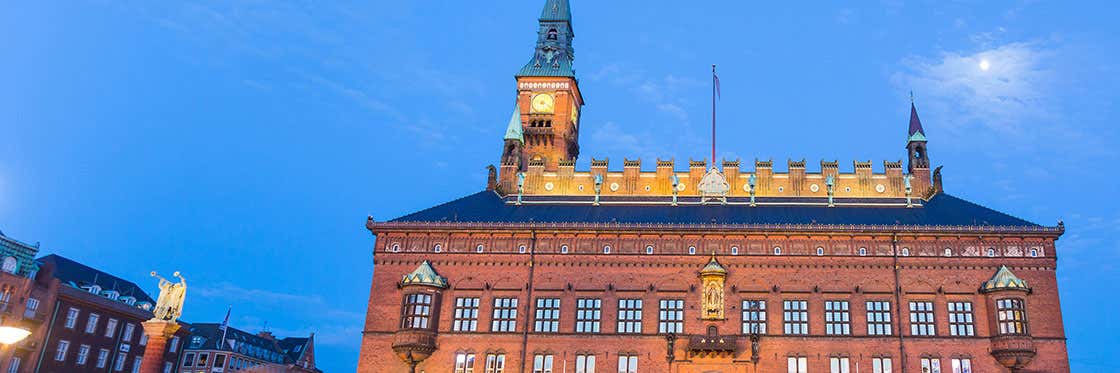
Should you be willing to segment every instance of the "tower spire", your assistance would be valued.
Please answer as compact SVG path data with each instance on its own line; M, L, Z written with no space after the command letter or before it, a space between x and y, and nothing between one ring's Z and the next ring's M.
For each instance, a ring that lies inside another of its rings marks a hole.
M576 77L572 65L574 58L574 50L571 44L575 34L572 29L570 5L568 0L547 0L539 18L539 24L538 39L533 58L518 72L517 77Z
M925 133L917 112L912 93L911 94L911 109L909 125L908 136L908 141L926 141Z

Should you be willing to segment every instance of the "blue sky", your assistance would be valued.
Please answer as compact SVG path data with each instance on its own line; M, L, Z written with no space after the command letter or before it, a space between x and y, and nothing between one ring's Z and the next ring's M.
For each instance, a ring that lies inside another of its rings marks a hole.
M384 220L482 189L487 164L496 163L515 88L512 75L531 57L541 1L398 1L313 3L88 1L10 3L0 15L0 134L0 228L8 235L145 284L148 270L182 271L192 285L184 317L189 321L217 322L233 304L233 325L253 332L266 325L280 336L318 332L319 364L329 372L354 370L371 273L372 238L362 225L367 214ZM1120 308L1120 298L1100 294L1118 280L1120 217L1117 192L1118 137L1115 100L1120 78L1115 4L1109 2L887 1L840 5L735 2L574 1L576 65L584 96L581 168L593 158L642 158L651 167L655 158L700 159L708 153L709 65L718 63L722 85L718 154L728 158L773 158L782 170L787 159L836 160L849 171L853 160L902 159L910 91L914 91L928 137L932 163L943 165L947 192L1050 226L1063 218L1069 230L1059 243L1059 277L1073 370L1101 371L1120 340L1120 325L1106 314Z

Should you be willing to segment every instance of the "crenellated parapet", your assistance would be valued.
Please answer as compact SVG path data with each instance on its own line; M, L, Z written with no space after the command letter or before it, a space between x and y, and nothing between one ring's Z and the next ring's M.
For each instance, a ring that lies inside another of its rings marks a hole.
M753 187L755 197L828 197L828 184L831 175L834 198L904 198L908 196L906 190L906 176L910 174L911 197L928 199L934 195L930 191L932 183L927 176L905 173L902 161L884 161L882 170L875 170L871 161L854 161L852 170L840 170L839 161L821 161L818 169L808 169L806 160L789 160L787 172L775 172L772 160L755 160L753 169L743 168L739 160L724 160L719 163L722 174L730 186L729 196L749 196ZM589 171L576 170L574 162L562 162L557 171L548 171L542 162L530 160L525 175L523 195L560 196L595 196L595 174L602 177L601 196L671 196L673 192L673 177L680 181L676 189L678 197L699 196L698 184L709 168L707 160L689 160L687 170L677 170L674 160L657 159L654 170L643 170L641 159L624 159L619 170L617 162L612 166L608 158L592 159ZM503 195L517 194L515 187L500 190Z

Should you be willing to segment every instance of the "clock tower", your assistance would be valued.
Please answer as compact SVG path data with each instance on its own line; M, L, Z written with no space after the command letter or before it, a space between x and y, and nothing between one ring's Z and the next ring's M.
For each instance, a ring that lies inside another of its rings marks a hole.
M556 171L562 161L575 161L579 154L578 140L580 113L583 102L573 68L574 51L572 45L574 34L571 23L571 13L568 0L547 0L539 20L538 38L533 57L516 75L517 87L517 111L520 115L520 120L523 144L519 147L506 146L503 152L503 174L516 169L521 172L531 165L542 165L546 171ZM517 168L505 164L506 159L523 158ZM511 180L514 175L502 175L502 180ZM518 151L522 154L504 154L510 151Z

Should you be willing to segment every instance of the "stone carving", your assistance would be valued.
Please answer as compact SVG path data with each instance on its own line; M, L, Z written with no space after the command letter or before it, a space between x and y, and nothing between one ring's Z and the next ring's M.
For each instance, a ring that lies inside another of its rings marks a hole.
M153 270L150 275L159 279L159 286L160 291L154 313L153 320L162 320L174 322L181 316L185 297L186 285L185 280L178 271L174 272L172 276L180 279L179 283L174 283L160 276Z
M1023 256L1023 253L1021 248L1017 246L1009 246L1006 252L1006 256L1011 256L1018 257Z
M730 186L722 174L713 166L706 175L702 177L698 185L698 189L702 197L702 203L710 199L717 199L726 202L726 197L730 190Z

